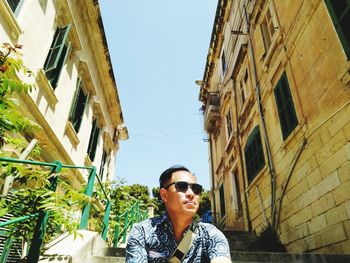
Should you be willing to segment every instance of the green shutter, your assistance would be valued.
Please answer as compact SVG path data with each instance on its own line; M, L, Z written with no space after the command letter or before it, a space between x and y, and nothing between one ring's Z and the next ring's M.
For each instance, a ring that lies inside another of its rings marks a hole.
M264 166L265 162L262 143L261 139L259 126L256 126L252 131L249 136L246 143L244 151L245 155L245 161L246 165L247 175L248 182L251 182L259 172Z
M100 131L97 124L98 122L97 117L93 122L93 123L90 136L88 148L88 151L87 151L91 161L93 161L95 157L97 147Z
M54 89L57 86L58 80L60 76L62 69L63 65L64 65L66 60L68 56L71 45L70 41L69 43L68 41L67 45L65 45L62 53L56 68L52 71L50 72L53 72L53 79L51 80L51 84Z
M224 185L223 183L220 187L219 193L220 195L220 214L221 218L225 216L226 215L225 202L224 186Z
M82 82L81 78L78 78L77 82L76 89L72 103L69 118L69 120L72 124L76 132L78 133L79 131L86 105L87 104L88 96L84 94L84 92L82 86Z
M77 104L79 93L80 92L81 78L78 78L77 81L76 88L73 99L71 106L71 108L69 116L69 121L73 123L75 119Z
M350 56L350 36L349 27L348 29L350 22L350 0L325 0L326 5L328 9L335 28L345 53L348 59Z
M47 57L44 68L45 72L47 72L55 69L57 66L63 50L65 46L71 26L72 25L68 25L65 27L57 29L53 42L49 51L48 57Z
M286 139L289 135L295 128L297 126L298 122L291 93L287 77L285 72L284 72L276 86L274 91L277 108L282 131L283 139Z

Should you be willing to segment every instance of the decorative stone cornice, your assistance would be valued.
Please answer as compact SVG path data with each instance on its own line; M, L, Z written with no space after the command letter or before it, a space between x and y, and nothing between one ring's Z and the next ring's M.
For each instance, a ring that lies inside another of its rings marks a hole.
M89 69L88 64L86 61L81 60L80 59L78 68L79 74L82 78L82 79L84 86L84 87L89 94L93 96L97 94L97 92L92 79L92 75Z
M106 121L104 116L100 102L96 101L94 101L93 104L93 109L94 115L98 117L98 119L100 127L102 127L106 125Z

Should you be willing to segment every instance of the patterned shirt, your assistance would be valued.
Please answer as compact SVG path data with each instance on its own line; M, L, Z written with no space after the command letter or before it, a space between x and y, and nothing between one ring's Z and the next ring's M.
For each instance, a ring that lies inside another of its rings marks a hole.
M163 262L167 262L177 247L177 245L170 221L165 213L161 216L148 219L140 223L134 225L129 237L126 249L126 263ZM199 222L195 231L196 236L191 247L183 261L183 262L191 263L210 262L211 259L222 256L230 258L230 252L229 245L223 233L214 226L210 224Z

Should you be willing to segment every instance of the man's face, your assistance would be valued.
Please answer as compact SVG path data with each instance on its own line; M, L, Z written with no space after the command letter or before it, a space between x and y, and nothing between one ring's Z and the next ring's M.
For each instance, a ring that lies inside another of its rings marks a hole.
M166 189L162 188L161 191L161 196L166 206L168 213L173 213L176 215L186 215L194 217L199 207L199 202L200 196L195 194L189 186L186 192L181 192L176 190L174 183ZM180 181L187 182L190 184L197 182L196 178L190 173L186 171L178 171L173 173L171 179L167 184L168 185L174 182L178 182Z

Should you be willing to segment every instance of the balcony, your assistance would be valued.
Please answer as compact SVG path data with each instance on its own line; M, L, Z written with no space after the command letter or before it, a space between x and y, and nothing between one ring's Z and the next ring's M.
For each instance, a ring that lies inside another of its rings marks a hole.
M208 96L207 103L205 108L204 117L204 126L205 130L209 133L213 133L220 125L221 116L220 113L220 98L219 93L210 93Z

